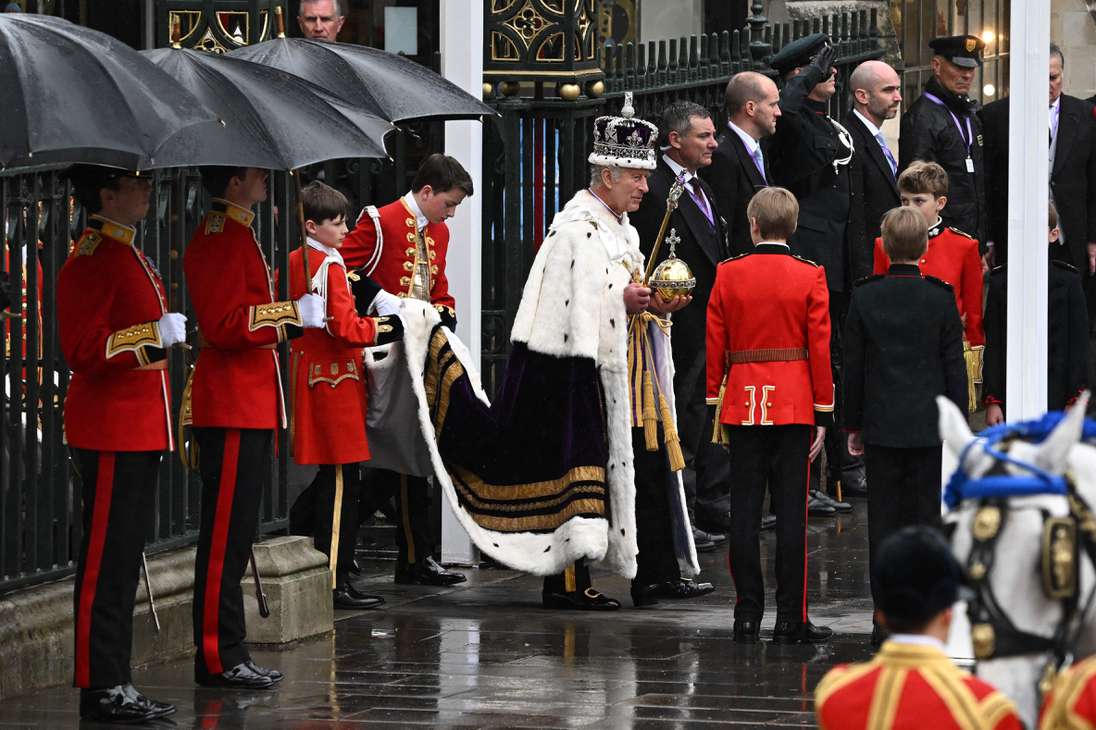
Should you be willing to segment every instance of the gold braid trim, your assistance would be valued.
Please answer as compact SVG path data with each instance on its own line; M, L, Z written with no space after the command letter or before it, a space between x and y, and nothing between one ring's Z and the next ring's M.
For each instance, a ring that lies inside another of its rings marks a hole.
M982 383L983 379L982 375L984 346L971 346L969 342L964 339L964 358L966 367L968 388L968 410L971 414L977 409L978 405L976 384Z
M720 419L723 408L723 404L726 390L727 380L729 376L729 370L724 375L718 392L718 396L712 404L708 398L708 405L715 404L715 411L713 419L713 426L711 442L718 445L724 445L729 442L726 431Z
M192 426L192 390L194 375L194 369L192 368L185 385L180 404L177 428L177 442L179 446L178 454L185 470L198 469L198 446L192 430L189 445L186 436L188 427Z
M140 365L148 365L149 361L142 348L146 346L163 347L157 322L146 322L116 331L107 338L105 355L107 359L115 356L123 352L131 351L135 353Z
M303 322L299 312L297 302L293 301L281 301L267 304L254 305L250 308L249 317L249 331L255 331L263 327L281 327L285 325L303 326ZM279 340L282 340L282 333L279 333Z

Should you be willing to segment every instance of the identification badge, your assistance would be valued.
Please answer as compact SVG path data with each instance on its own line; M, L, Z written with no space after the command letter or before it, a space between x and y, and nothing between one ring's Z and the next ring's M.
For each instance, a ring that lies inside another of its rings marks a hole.
M973 158L967 157L965 161L966 169L967 173L975 173Z

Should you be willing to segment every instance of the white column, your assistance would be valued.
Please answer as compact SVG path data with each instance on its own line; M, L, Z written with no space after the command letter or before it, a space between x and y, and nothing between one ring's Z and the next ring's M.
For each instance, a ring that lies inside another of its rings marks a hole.
M456 158L470 173L476 194L460 206L449 224L451 234L446 264L446 273L451 291L457 303L458 335L467 346L474 362L478 363L481 346L481 281L482 187L482 124L478 121L449 121L445 127L445 153ZM442 75L478 98L482 95L483 73L483 3L479 0L440 0L439 26ZM443 500L442 523L442 558L445 563L475 564L478 560L474 546L452 512L447 501Z
M1008 235L1007 361L1006 403L1008 419L1013 421L1042 415L1046 410L1048 329L1047 320L1048 257L1047 244L1048 164L1048 82L1050 10L1050 0L1012 0L1011 10Z

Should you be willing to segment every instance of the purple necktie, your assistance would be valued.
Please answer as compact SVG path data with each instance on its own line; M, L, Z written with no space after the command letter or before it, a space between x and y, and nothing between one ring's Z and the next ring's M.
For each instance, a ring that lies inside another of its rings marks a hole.
M710 225L714 228L714 219L710 207L701 187L698 178L694 177L690 179L688 186L691 196L698 207L705 216Z

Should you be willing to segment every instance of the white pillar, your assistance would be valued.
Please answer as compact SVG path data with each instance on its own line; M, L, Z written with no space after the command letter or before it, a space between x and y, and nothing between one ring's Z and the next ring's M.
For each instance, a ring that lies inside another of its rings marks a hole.
M1046 411L1048 334L1047 315L1048 263L1047 238L1048 170L1048 85L1050 0L1012 0L1011 10L1008 235L1007 362L1006 402L1008 420L1038 417Z
M450 243L447 255L446 272L450 289L457 303L458 335L467 346L474 362L478 363L481 348L482 198L482 124L478 121L449 121L445 127L445 153L454 157L467 169L473 180L475 195L459 207L455 216L449 221ZM477 98L481 98L483 79L483 3L479 0L440 0L439 26L442 75ZM443 500L442 523L442 558L445 563L475 564L478 559L473 545L446 501Z

